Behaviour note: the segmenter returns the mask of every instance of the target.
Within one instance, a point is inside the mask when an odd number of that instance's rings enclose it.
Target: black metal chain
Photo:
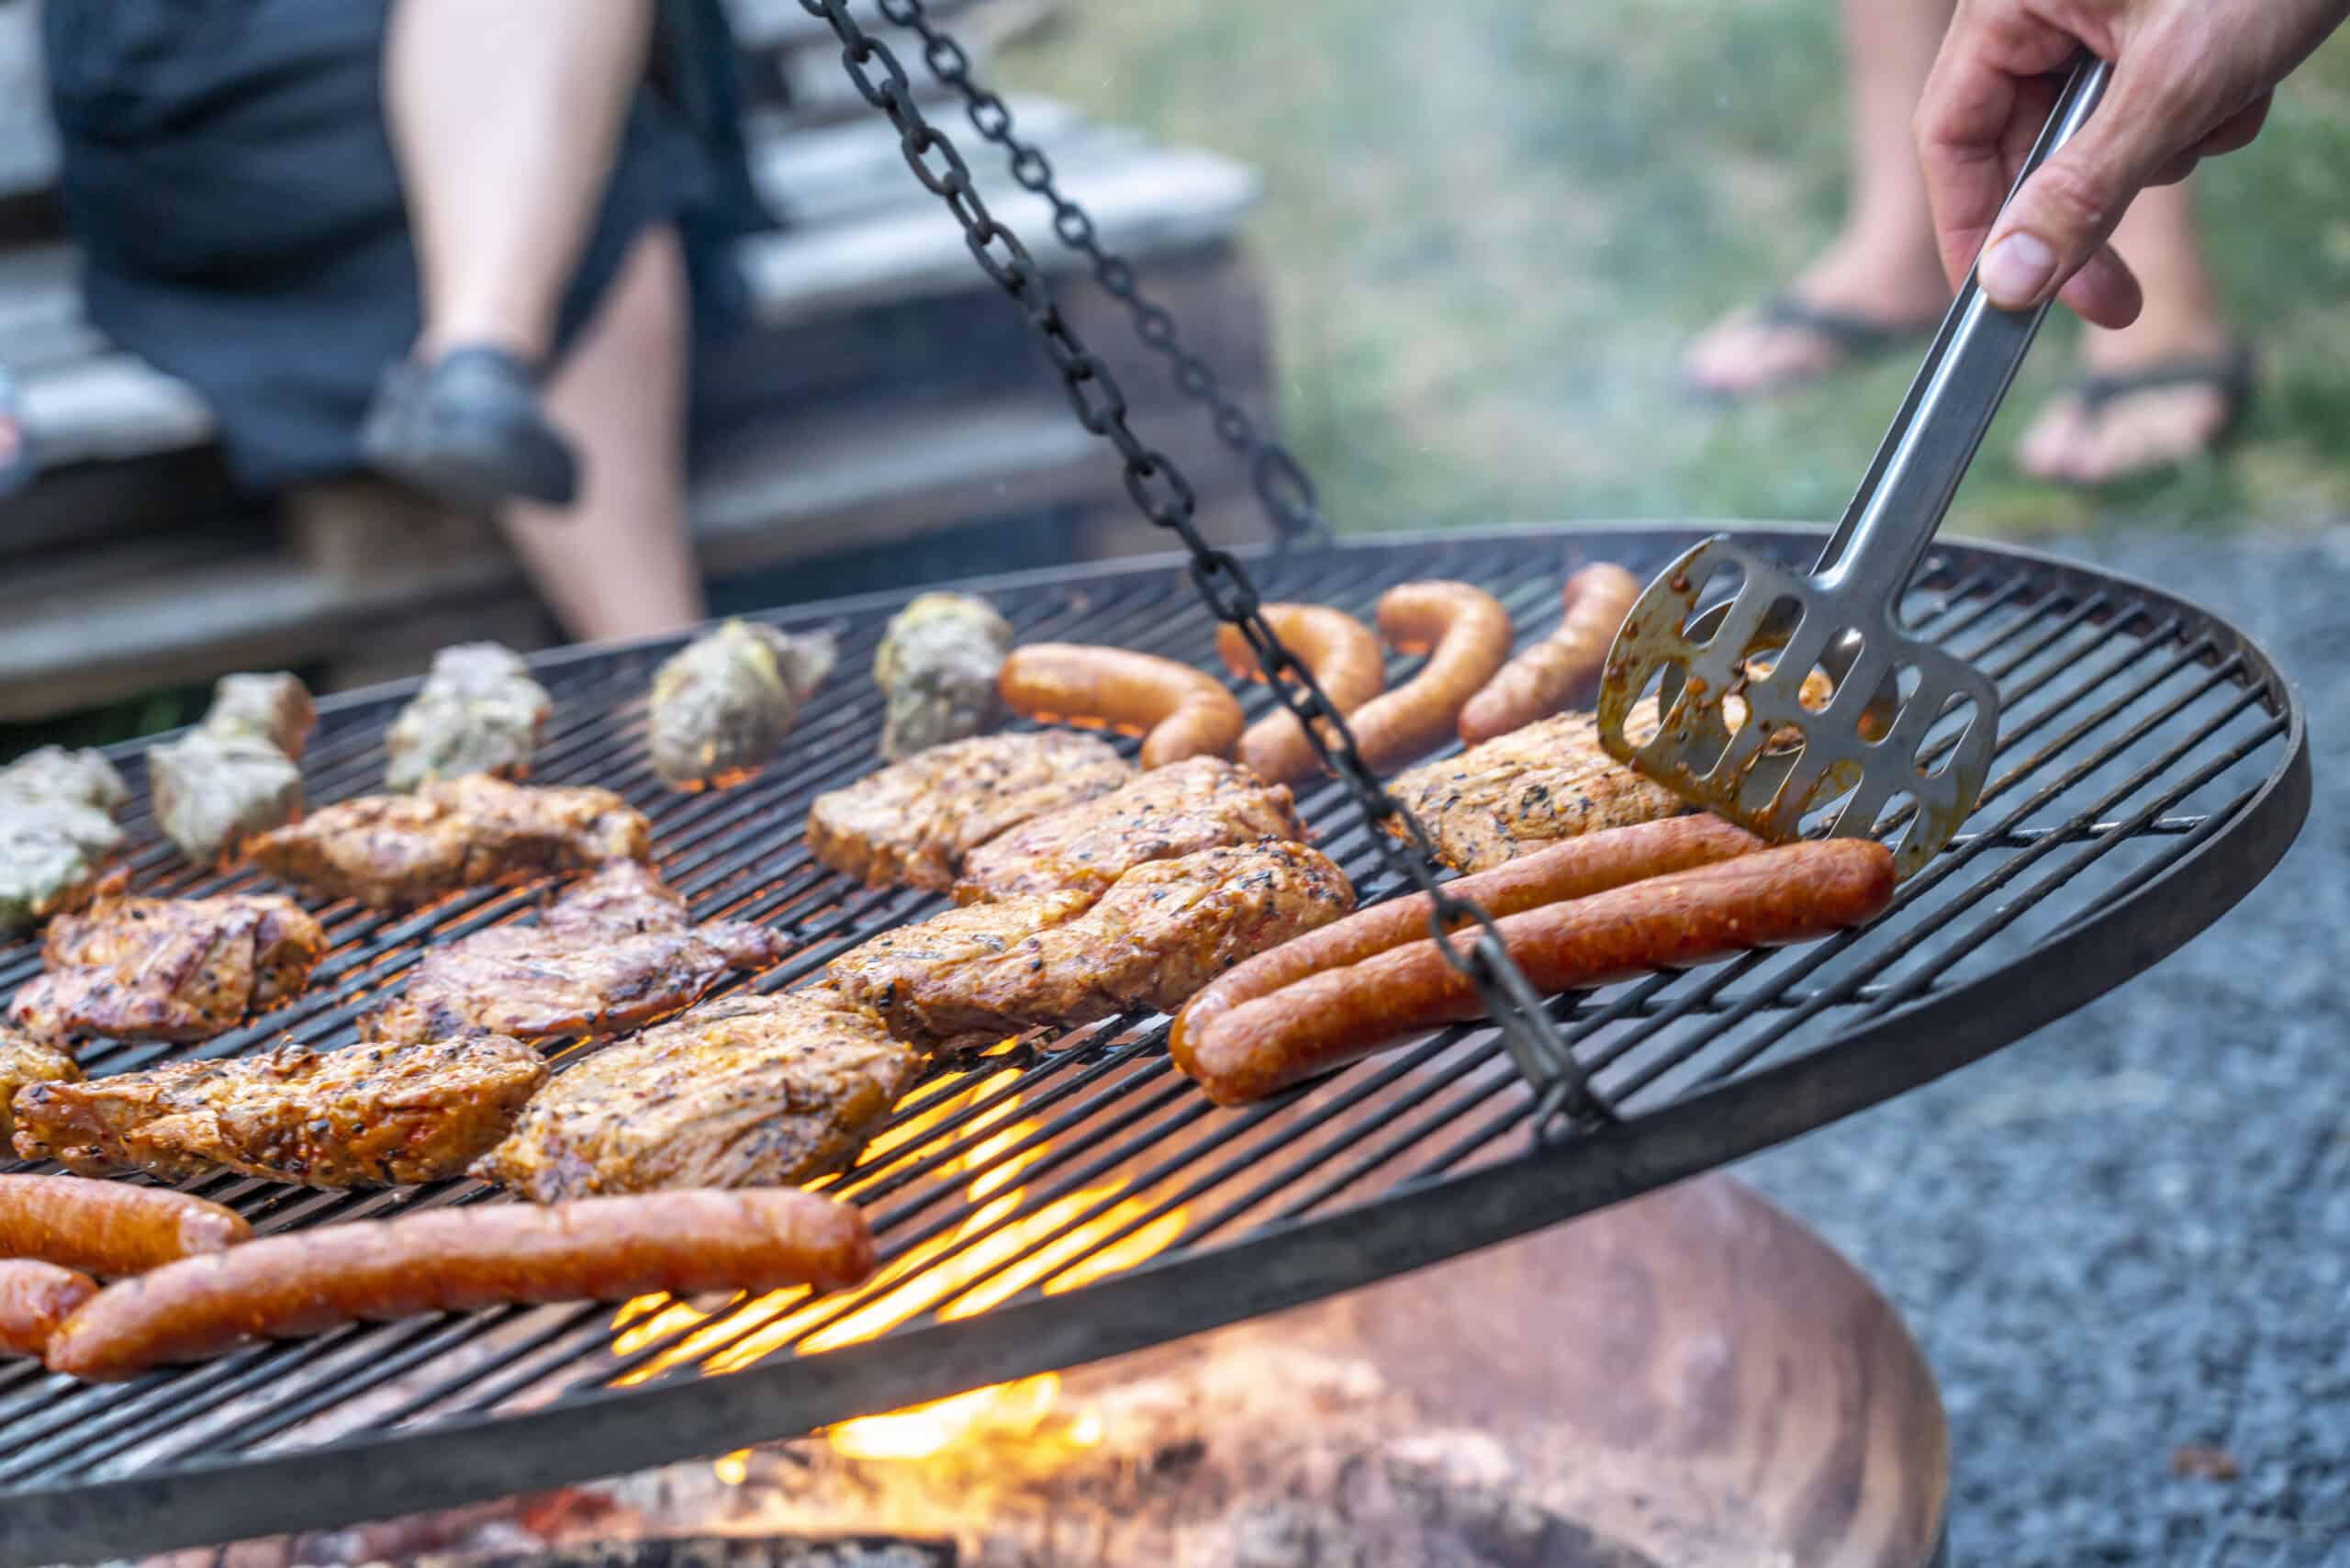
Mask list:
[[[1126,308],[1136,339],[1169,362],[1177,388],[1210,409],[1216,436],[1246,461],[1253,488],[1279,540],[1286,543],[1327,543],[1333,531],[1320,510],[1316,489],[1301,463],[1281,442],[1262,431],[1246,409],[1226,394],[1208,362],[1182,342],[1172,314],[1140,290],[1134,264],[1102,244],[1091,216],[1058,188],[1051,162],[1039,147],[1019,136],[1007,101],[972,79],[970,58],[961,44],[934,25],[920,0],[876,0],[883,17],[919,35],[924,64],[935,80],[960,95],[972,129],[981,139],[1004,150],[1012,180],[1051,204],[1054,232],[1064,246],[1084,257],[1102,289]]]
[[[844,66],[862,96],[891,121],[913,174],[955,215],[979,267],[1021,306],[1040,335],[1080,423],[1118,450],[1130,498],[1147,521],[1178,535],[1190,554],[1192,579],[1211,610],[1248,642],[1277,700],[1301,722],[1316,756],[1341,781],[1376,829],[1394,823],[1403,836],[1374,831],[1373,840],[1385,864],[1431,900],[1430,930],[1447,960],[1475,985],[1519,1070],[1537,1094],[1535,1126],[1539,1137],[1565,1123],[1610,1121],[1614,1115],[1560,1039],[1547,1008],[1512,959],[1492,916],[1474,902],[1449,893],[1434,872],[1438,856],[1424,825],[1385,789],[1363,759],[1350,730],[1311,671],[1274,633],[1251,579],[1237,558],[1204,540],[1194,524],[1195,495],[1190,483],[1165,454],[1144,445],[1128,424],[1126,398],[1105,364],[1063,319],[1041,268],[1016,235],[990,212],[958,149],[923,115],[900,60],[849,16],[848,0],[799,0],[804,11],[828,24],[843,47]],[[880,0],[892,20],[923,16],[920,0]],[[1464,950],[1454,936],[1473,924],[1479,935]],[[952,55],[968,84],[968,61],[957,45]],[[925,48],[945,36],[924,25]]]

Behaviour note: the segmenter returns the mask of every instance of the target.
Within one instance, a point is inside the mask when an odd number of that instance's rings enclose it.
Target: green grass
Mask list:
[[[1842,194],[1841,64],[1830,0],[1460,0],[1442,6],[1368,0],[1091,0],[1006,58],[1009,79],[1176,140],[1231,153],[1262,173],[1267,195],[1250,231],[1274,278],[1281,419],[1341,527],[1371,529],[1575,516],[1828,518],[1840,511],[1915,367],[1891,363],[1769,404],[1710,411],[1675,397],[1672,370],[1685,340],[1719,313],[1783,282],[1832,230]],[[2264,353],[2264,394],[2230,452],[2166,478],[2088,494],[2051,488],[2020,475],[2009,454],[2025,418],[2069,373],[2074,323],[2053,322],[1960,499],[1954,529],[2018,536],[2131,521],[2295,523],[2350,514],[2350,42],[2336,40],[2288,91],[2261,144],[2198,175],[2210,248],[2232,315]]]

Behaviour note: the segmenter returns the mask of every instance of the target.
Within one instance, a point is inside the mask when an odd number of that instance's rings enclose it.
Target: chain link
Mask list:
[[[910,168],[955,213],[979,268],[1021,306],[1045,342],[1080,422],[1117,449],[1128,494],[1148,521],[1178,535],[1191,556],[1192,580],[1214,616],[1237,629],[1257,656],[1275,699],[1303,724],[1315,756],[1339,779],[1376,829],[1372,836],[1385,865],[1431,900],[1430,930],[1446,959],[1475,985],[1520,1072],[1535,1091],[1537,1137],[1561,1126],[1614,1119],[1558,1035],[1548,1009],[1515,964],[1491,915],[1476,903],[1449,892],[1434,872],[1438,856],[1424,825],[1389,792],[1364,761],[1349,728],[1313,674],[1273,632],[1254,583],[1237,556],[1210,544],[1195,527],[1195,491],[1169,458],[1144,444],[1128,423],[1126,399],[1110,371],[1062,317],[1041,270],[1018,237],[990,214],[953,143],[923,116],[896,56],[850,17],[847,0],[799,0],[802,9],[829,25],[843,48],[844,64],[866,98],[891,120]],[[1094,259],[1097,278],[1136,309],[1136,331],[1186,371],[1199,361],[1179,347],[1172,317],[1135,292],[1131,266],[1094,244],[1091,218],[1051,189],[1050,167],[1041,152],[1014,138],[1002,100],[973,84],[966,52],[931,24],[919,0],[877,0],[883,16],[922,36],[925,61],[943,82],[963,90],[974,126],[985,139],[1006,145],[1037,182],[1020,181],[1053,200],[1059,236]],[[1289,537],[1307,520],[1319,532],[1310,479],[1287,450],[1259,438],[1245,414],[1222,398],[1203,363],[1191,378],[1217,410],[1220,431],[1228,414],[1266,496]]]
[[[921,39],[923,63],[934,78],[960,95],[972,126],[982,139],[1003,149],[1013,182],[1051,204],[1055,234],[1066,247],[1086,258],[1101,288],[1126,308],[1137,340],[1169,362],[1178,388],[1210,409],[1216,436],[1243,458],[1260,505],[1282,543],[1327,542],[1331,529],[1320,510],[1315,487],[1297,460],[1224,391],[1210,364],[1181,342],[1172,315],[1140,291],[1131,262],[1102,246],[1093,218],[1058,189],[1050,161],[1040,148],[1018,135],[1011,109],[1001,97],[974,82],[968,52],[930,18],[921,0],[876,0],[880,16]],[[814,15],[822,10],[801,2]]]

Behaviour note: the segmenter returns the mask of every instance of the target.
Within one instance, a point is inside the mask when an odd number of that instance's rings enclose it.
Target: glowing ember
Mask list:
[[[615,1381],[633,1384],[691,1363],[720,1372],[741,1370],[785,1349],[808,1355],[869,1339],[926,1313],[946,1321],[972,1316],[1032,1288],[1060,1294],[1137,1266],[1178,1241],[1188,1222],[1183,1206],[1153,1216],[1148,1197],[1125,1194],[1131,1180],[1121,1176],[1033,1204],[1019,1178],[1046,1153],[1039,1120],[1018,1116],[1017,1070],[1006,1068],[984,1076],[872,1141],[850,1177],[888,1165],[936,1159],[943,1178],[970,1173],[964,1190],[970,1210],[960,1221],[902,1252],[857,1292],[845,1311],[841,1297],[810,1301],[806,1290],[785,1291],[730,1311],[721,1320],[664,1295],[632,1300],[614,1318],[614,1350],[627,1356],[676,1339]],[[1102,1440],[1102,1422],[1090,1412],[1056,1417],[1061,1379],[1048,1372],[883,1415],[840,1423],[824,1433],[834,1451],[864,1461],[923,1461],[965,1446],[1015,1444],[1030,1457],[1091,1449]],[[748,1458],[739,1452],[714,1462],[720,1479],[739,1484]]]

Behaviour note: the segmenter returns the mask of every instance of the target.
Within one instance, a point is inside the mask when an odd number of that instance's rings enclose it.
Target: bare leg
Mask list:
[[[614,282],[547,387],[547,414],[583,454],[583,483],[576,505],[560,510],[517,502],[502,510],[501,519],[531,577],[568,633],[581,641],[639,636],[674,631],[702,618],[705,610],[688,532],[682,454],[687,362],[687,285],[681,247],[675,230],[665,227],[640,235]]]
[[[2138,321],[2120,331],[2089,329],[2082,345],[2087,373],[2112,377],[2177,362],[2222,361],[2232,348],[2231,335],[2202,254],[2188,184],[2149,189],[2131,208],[2116,234],[2116,243],[2143,281],[2146,308]],[[2226,390],[2217,385],[2191,385],[2136,392],[2108,403],[2092,417],[2077,397],[2060,398],[2029,429],[2020,451],[2024,468],[2041,477],[2096,484],[2163,469],[2206,453],[2233,414]]]
[[[1952,0],[1841,0],[1842,28],[1848,60],[1852,191],[1845,225],[1825,252],[1795,280],[1788,292],[1807,306],[1895,328],[1931,323],[1951,297],[1933,243],[1922,181],[1912,149],[1909,125],[1953,10]],[[1743,396],[1807,378],[1831,368],[1844,356],[1838,343],[1799,327],[1763,322],[1742,311],[1715,326],[1693,346],[1684,367],[1692,383],[1713,393]]]
[[[632,97],[643,72],[652,27],[652,0],[395,0],[386,49],[386,106],[419,254],[426,322],[418,358],[463,343],[492,343],[532,364],[545,359],[560,303],[603,190]]]

